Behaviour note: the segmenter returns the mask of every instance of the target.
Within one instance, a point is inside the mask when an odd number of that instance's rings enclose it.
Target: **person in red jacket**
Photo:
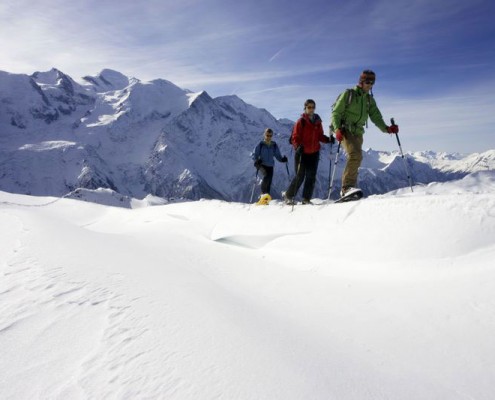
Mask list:
[[[314,100],[308,98],[304,105],[304,112],[295,124],[292,135],[292,144],[295,150],[295,164],[296,174],[285,193],[283,193],[283,198],[287,204],[294,204],[294,198],[304,180],[303,195],[302,204],[311,204],[311,200],[314,189],[319,159],[320,142],[327,143],[334,143],[335,140],[333,136],[328,137],[324,135],[321,118],[315,112],[316,105]]]

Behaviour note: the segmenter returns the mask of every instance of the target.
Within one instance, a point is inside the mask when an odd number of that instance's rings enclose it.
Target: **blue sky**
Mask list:
[[[387,122],[393,116],[399,125],[402,144],[405,151],[430,150],[453,152],[479,152],[495,148],[495,4],[493,0],[436,1],[372,0],[354,1],[314,0],[310,2],[272,0],[239,2],[228,0],[135,1],[95,0],[82,1],[52,0],[3,0],[0,4],[0,70],[28,74],[56,67],[76,79],[86,75],[94,75],[104,68],[110,68],[146,81],[158,78],[168,79],[181,87],[195,91],[206,90],[212,97],[235,94],[251,104],[265,108],[278,118],[297,119],[306,98],[315,98],[318,112],[327,128],[332,103],[340,92],[356,83],[362,69],[371,68],[378,74],[373,94]],[[365,147],[383,150],[396,150],[398,142],[370,126],[365,137]]]

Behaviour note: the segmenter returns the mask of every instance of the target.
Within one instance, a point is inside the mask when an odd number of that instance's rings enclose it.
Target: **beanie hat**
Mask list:
[[[371,70],[364,70],[361,74],[359,78],[359,83],[363,83],[366,80],[370,80],[375,81],[376,79],[376,74]]]

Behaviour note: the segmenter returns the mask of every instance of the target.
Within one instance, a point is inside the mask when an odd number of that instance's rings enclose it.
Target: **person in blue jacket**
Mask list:
[[[266,194],[270,194],[270,190],[273,176],[274,166],[274,158],[276,158],[279,162],[286,163],[288,160],[286,156],[282,156],[279,148],[276,142],[272,141],[273,133],[272,129],[268,128],[264,132],[264,139],[257,145],[252,153],[252,158],[254,161],[254,166],[256,167],[263,177],[261,185],[261,191],[262,195]]]

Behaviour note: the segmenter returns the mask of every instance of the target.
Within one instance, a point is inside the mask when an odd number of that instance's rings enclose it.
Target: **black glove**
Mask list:
[[[304,149],[303,145],[299,145],[296,150],[295,153],[295,154],[299,156],[303,154]]]
[[[333,135],[332,133],[329,138],[329,142],[330,144],[334,144],[335,142],[336,141],[334,136]]]
[[[262,163],[261,159],[257,159],[254,163],[254,166],[257,168],[255,169],[259,169],[261,167]]]
[[[283,156],[281,160],[282,163],[287,163],[288,162],[288,158],[285,156]]]

